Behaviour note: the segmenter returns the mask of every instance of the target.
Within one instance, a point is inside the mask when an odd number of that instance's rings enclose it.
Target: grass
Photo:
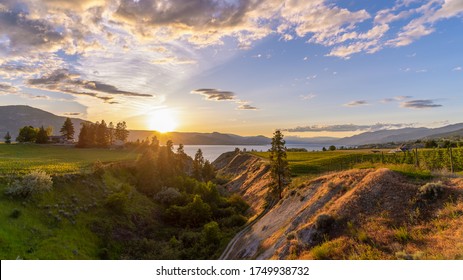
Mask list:
[[[98,160],[105,163],[118,161],[135,160],[138,155],[138,151],[128,150],[89,149],[79,149],[72,147],[48,145],[24,144],[0,144],[0,175],[21,175],[26,174],[33,170],[42,170],[49,174],[54,174],[77,173],[88,171],[91,169],[92,164]]]

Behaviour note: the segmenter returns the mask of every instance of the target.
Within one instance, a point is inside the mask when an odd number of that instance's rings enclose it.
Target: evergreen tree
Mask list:
[[[12,138],[8,130],[5,136],[4,135],[5,143],[7,144],[11,144],[11,138]]]
[[[35,142],[38,144],[46,144],[48,141],[49,136],[47,132],[43,126],[42,125],[37,133],[36,140]]]
[[[74,134],[75,132],[73,124],[70,118],[66,118],[66,119],[61,129],[60,130],[61,135],[65,137],[67,140],[71,140],[74,138]]]
[[[210,160],[205,160],[204,165],[202,169],[202,176],[205,182],[207,182],[215,178],[216,175],[214,167],[209,161]]]
[[[276,130],[272,139],[272,146],[270,150],[271,171],[271,175],[273,182],[272,186],[275,194],[278,194],[279,199],[281,199],[283,190],[286,186],[288,186],[291,180],[290,176],[290,172],[286,153],[285,140],[283,139],[283,135],[280,130]]]
[[[186,171],[186,165],[188,157],[184,150],[184,146],[183,144],[179,144],[179,145],[176,152],[176,156],[177,160],[176,159],[177,169],[182,173]]]
[[[193,177],[200,181],[202,181],[202,171],[204,164],[204,158],[201,149],[198,149],[195,155],[195,157],[193,163]]]
[[[81,125],[81,129],[79,134],[78,139],[77,147],[82,147],[80,148],[89,147],[89,140],[90,136],[89,135],[90,131],[89,126],[92,124],[82,123]]]
[[[96,129],[95,134],[96,145],[99,147],[106,147],[109,145],[109,141],[108,128],[106,123],[103,119],[101,122],[101,123],[96,122],[95,129]]]

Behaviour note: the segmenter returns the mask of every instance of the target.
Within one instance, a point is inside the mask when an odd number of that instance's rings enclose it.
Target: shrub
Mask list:
[[[117,192],[119,193],[114,193],[109,196],[108,197],[105,202],[105,206],[110,210],[118,214],[124,214],[127,210],[128,198],[126,193],[122,192]]]
[[[5,193],[12,196],[26,198],[37,193],[41,193],[52,190],[53,182],[51,176],[42,171],[32,171],[30,174],[26,175],[20,180],[16,180],[6,189]]]
[[[325,214],[320,214],[316,219],[315,224],[315,228],[319,231],[324,232],[328,232],[332,225],[334,224],[335,220],[331,215]]]
[[[178,189],[171,187],[167,188],[165,188],[154,196],[154,199],[159,202],[165,205],[170,205],[175,203],[178,202],[182,195],[178,190]]]
[[[14,209],[9,216],[10,217],[14,219],[16,219],[20,217],[21,213],[22,212],[18,209]]]
[[[419,196],[422,198],[432,200],[439,198],[442,193],[443,193],[444,186],[441,182],[438,182],[434,183],[428,183],[424,185],[419,188]]]

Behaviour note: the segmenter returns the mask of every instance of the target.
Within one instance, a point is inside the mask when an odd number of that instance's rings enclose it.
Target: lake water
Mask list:
[[[271,148],[271,145],[184,145],[184,149],[186,154],[193,158],[195,155],[198,149],[201,149],[204,158],[212,162],[222,154],[226,152],[234,151],[236,147],[241,150],[245,149],[248,151],[254,150],[259,151],[266,151]],[[310,151],[320,151],[324,146],[328,149],[329,144],[324,145],[322,144],[286,144],[286,148],[304,148]],[[174,146],[174,152],[177,148],[177,146]]]

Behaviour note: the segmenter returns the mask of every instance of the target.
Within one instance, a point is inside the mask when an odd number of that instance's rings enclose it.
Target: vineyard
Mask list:
[[[381,151],[374,153],[370,150],[344,150],[321,152],[288,152],[287,156],[292,173],[296,176],[316,174],[332,171],[336,171],[345,170],[353,168],[361,168],[385,166],[395,170],[398,166],[401,169],[414,169],[428,174],[433,171],[455,172],[459,172],[463,171],[463,148],[455,148],[449,149],[437,148],[435,149],[421,149],[395,153],[388,153],[388,150]],[[263,158],[269,158],[269,152],[253,152],[253,154]]]

